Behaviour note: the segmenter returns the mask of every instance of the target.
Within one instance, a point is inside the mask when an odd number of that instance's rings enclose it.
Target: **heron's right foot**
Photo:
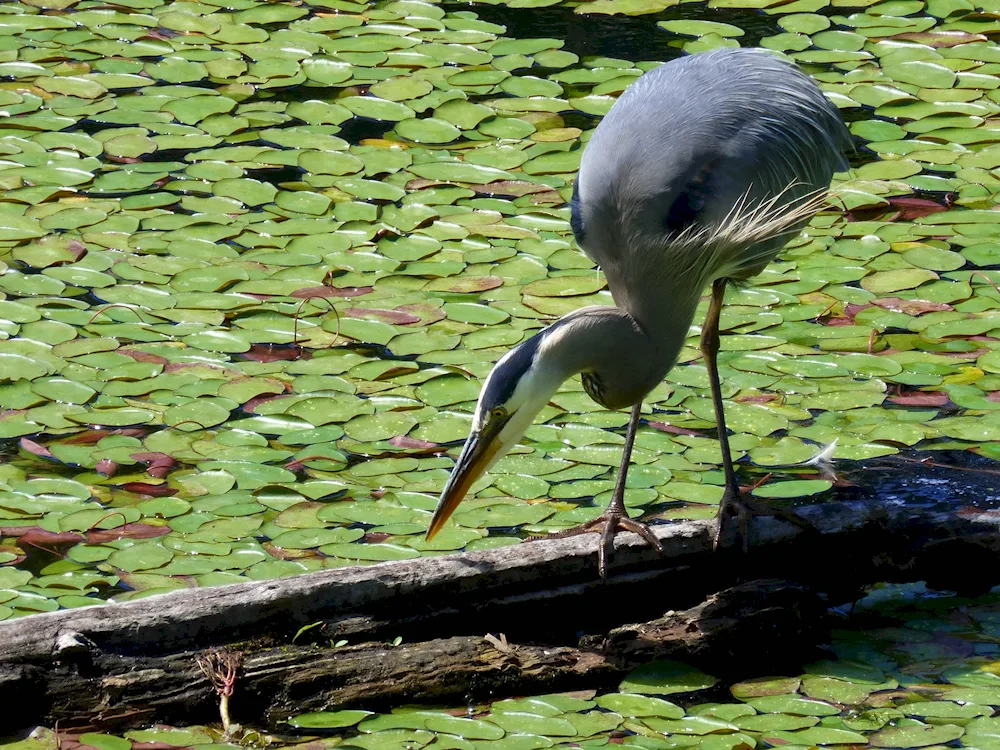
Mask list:
[[[607,564],[614,552],[614,538],[619,531],[629,531],[640,536],[661,555],[665,552],[660,541],[646,524],[629,518],[625,511],[611,507],[601,515],[576,527],[563,531],[547,535],[545,539],[570,537],[589,532],[601,533],[598,551],[598,565],[600,577],[605,581],[607,576]]]

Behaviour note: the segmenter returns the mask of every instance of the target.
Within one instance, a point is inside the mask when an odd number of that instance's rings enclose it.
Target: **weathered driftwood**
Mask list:
[[[46,719],[95,721],[124,712],[123,722],[166,720],[177,706],[186,706],[179,718],[195,720],[194,693],[212,695],[191,654],[214,645],[246,651],[246,676],[241,679],[241,703],[260,715],[316,707],[399,700],[461,698],[482,683],[495,695],[561,686],[558,675],[575,673],[543,661],[538,667],[515,670],[483,645],[484,633],[505,634],[530,666],[529,654],[581,648],[579,633],[598,634],[602,645],[587,640],[585,650],[606,660],[616,640],[609,633],[624,622],[654,621],[666,611],[690,608],[737,582],[763,578],[789,578],[836,602],[847,601],[872,582],[926,580],[932,585],[974,594],[1000,582],[1000,513],[971,506],[995,495],[993,473],[944,473],[948,486],[924,481],[939,478],[940,468],[896,463],[853,479],[867,490],[841,490],[844,501],[796,509],[816,529],[811,532],[775,519],[755,519],[751,551],[712,553],[713,522],[684,522],[655,528],[667,551],[661,559],[631,534],[620,536],[607,584],[596,578],[596,536],[543,541],[495,550],[319,572],[294,578],[176,592],[134,602],[38,615],[0,624],[0,686],[22,703],[8,712],[26,723]],[[467,692],[436,692],[405,680],[404,674],[417,673],[421,683],[437,671]],[[616,672],[598,662],[587,676],[590,685]],[[351,646],[330,652],[308,644],[309,639],[323,645],[345,638]],[[299,627],[318,622],[296,645],[290,645]],[[390,650],[383,643],[398,636],[410,644]],[[773,619],[777,609],[763,606]]]
[[[389,605],[400,620],[432,603],[434,609],[451,603],[460,607],[464,597],[493,599],[506,595],[546,590],[568,582],[595,583],[596,575],[594,536],[588,535],[569,539],[537,542],[517,547],[316,572],[295,577],[208,588],[181,590],[134,602],[35,615],[24,619],[0,623],[0,664],[48,657],[55,653],[60,635],[80,633],[104,651],[130,653],[164,652],[192,646],[200,647],[258,637],[266,633],[294,634],[298,628],[324,617],[366,616]],[[671,559],[707,550],[710,523],[684,523],[657,529]],[[631,534],[620,537],[615,560],[615,570],[630,570],[656,559],[655,554]]]
[[[462,705],[506,695],[600,687],[616,683],[631,668],[657,658],[685,658],[711,668],[737,663],[749,671],[793,653],[788,644],[810,644],[822,628],[824,603],[802,586],[769,579],[727,589],[691,609],[670,613],[649,622],[626,625],[561,646],[518,643],[500,634],[456,636],[394,646],[376,642],[344,647],[269,648],[245,654],[230,707],[234,721],[276,727],[292,714],[335,706],[382,707],[421,700]],[[217,716],[218,699],[196,663],[197,652],[183,652],[161,657],[127,657],[100,654],[83,669],[61,667],[37,678],[48,686],[40,698],[46,710],[36,718],[70,730],[120,728],[156,721],[178,722],[211,721]]]
[[[186,589],[135,602],[47,613],[0,623],[0,665],[47,659],[59,651],[60,637],[78,633],[106,652],[150,653],[221,644],[271,634],[281,638],[320,618],[339,622],[330,635],[397,629],[412,621],[466,614],[503,598],[512,605],[544,606],[554,588],[564,589],[567,595],[622,595],[637,571],[672,585],[672,596],[653,605],[664,608],[692,605],[711,592],[752,577],[790,576],[825,588],[824,578],[839,578],[855,588],[886,578],[911,581],[932,573],[920,560],[942,557],[943,573],[948,574],[948,550],[991,556],[1000,548],[1000,516],[992,513],[958,513],[952,508],[889,506],[867,501],[808,507],[799,512],[821,532],[814,535],[773,519],[755,520],[755,545],[745,558],[737,552],[711,553],[712,522],[684,522],[655,528],[667,551],[662,559],[630,533],[619,537],[607,585],[596,579],[595,535],[531,543],[509,548],[318,572],[291,578],[201,589]],[[805,535],[811,538],[795,549],[785,543]],[[977,584],[966,571],[957,584]],[[687,574],[688,565],[698,570],[695,579]]]

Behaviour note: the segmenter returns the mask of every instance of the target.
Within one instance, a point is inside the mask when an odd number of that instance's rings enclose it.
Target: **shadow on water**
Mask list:
[[[933,506],[954,512],[963,508],[985,511],[1000,508],[1000,466],[995,460],[966,451],[939,451],[929,457],[926,452],[909,452],[896,456],[867,461],[846,476],[864,486],[867,492],[876,494],[886,502],[905,502],[911,505]]]
[[[600,14],[578,15],[570,8],[556,6],[544,8],[520,9],[499,5],[485,5],[466,3],[446,3],[442,6],[448,13],[472,9],[482,20],[506,26],[506,37],[517,38],[550,37],[566,41],[563,49],[583,58],[597,56],[625,59],[631,61],[666,61],[682,55],[681,44],[690,39],[667,32],[656,25],[659,20],[713,20],[735,25],[744,30],[746,34],[739,40],[742,47],[758,46],[762,38],[780,32],[776,18],[753,10],[734,9],[714,10],[695,3],[676,6],[659,13],[640,16],[606,15]]]
[[[783,32],[778,25],[779,17],[748,9],[710,9],[699,3],[687,3],[672,7],[658,13],[635,16],[596,14],[581,15],[564,6],[522,9],[499,5],[448,2],[441,5],[448,13],[472,10],[482,20],[506,27],[505,37],[517,39],[541,38],[545,37],[564,40],[563,49],[583,58],[606,57],[626,60],[632,62],[668,61],[683,56],[682,44],[690,39],[657,27],[657,22],[682,20],[717,21],[737,26],[745,32],[738,40],[742,47],[759,47],[762,39]],[[867,107],[854,107],[840,110],[845,122],[873,119],[872,109]],[[877,156],[866,149],[858,148],[848,156],[852,168],[877,160]],[[567,115],[567,124],[588,128],[595,118],[587,115],[576,115]]]

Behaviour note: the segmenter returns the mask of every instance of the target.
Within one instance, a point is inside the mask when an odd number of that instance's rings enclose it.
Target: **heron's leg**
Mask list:
[[[641,412],[641,401],[633,406],[630,417],[620,466],[613,495],[608,507],[603,516],[608,519],[602,532],[599,553],[599,568],[603,578],[606,573],[606,560],[613,554],[613,540],[617,530],[624,529],[640,535],[661,554],[663,553],[662,545],[646,524],[630,519],[625,507],[624,496],[626,487],[627,475]]]
[[[725,488],[718,515],[719,522],[714,544],[716,550],[720,547],[731,523],[735,521],[737,537],[745,553],[748,549],[749,537],[749,520],[754,515],[771,515],[805,530],[815,533],[815,528],[792,512],[769,509],[741,495],[730,453],[728,430],[726,425],[717,360],[717,356],[720,345],[719,324],[727,280],[719,279],[713,283],[712,294],[701,337],[701,348],[709,376],[725,475]]]
[[[599,572],[602,579],[606,579],[607,562],[613,554],[614,538],[618,531],[625,530],[638,534],[662,555],[664,550],[661,543],[646,524],[630,519],[627,513],[624,502],[627,474],[641,411],[641,401],[633,407],[628,425],[620,468],[612,498],[606,511],[596,518],[577,527],[550,535],[544,538],[562,538],[592,531],[600,531],[601,537],[598,550]]]
[[[719,524],[714,544],[717,549],[730,521],[736,521],[738,538],[742,541],[743,549],[747,550],[749,511],[740,498],[740,493],[731,457],[717,361],[717,355],[720,347],[719,326],[727,279],[723,278],[713,282],[709,307],[703,327],[700,344],[709,377],[725,476],[725,489],[718,514]]]

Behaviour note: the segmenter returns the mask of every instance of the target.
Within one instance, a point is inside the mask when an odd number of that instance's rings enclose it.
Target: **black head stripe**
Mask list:
[[[582,208],[579,190],[579,178],[574,183],[573,191],[571,199],[571,227],[578,244],[583,244],[585,235],[582,213]]]
[[[508,401],[521,378],[530,367],[543,338],[544,331],[533,336],[513,349],[504,361],[496,366],[489,376],[484,391],[481,403],[491,408],[495,406],[504,404]]]

